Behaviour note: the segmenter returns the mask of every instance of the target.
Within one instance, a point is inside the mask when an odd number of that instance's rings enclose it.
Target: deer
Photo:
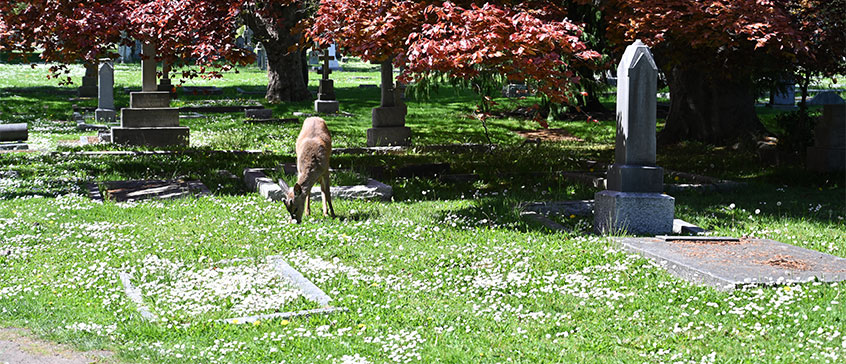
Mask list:
[[[331,137],[324,119],[317,117],[309,117],[304,122],[296,142],[297,170],[298,175],[296,184],[291,188],[283,184],[283,189],[287,190],[283,202],[292,218],[297,224],[302,221],[303,214],[310,215],[310,195],[311,189],[315,183],[320,182],[323,202],[322,202],[323,216],[329,215],[335,217],[334,209],[331,202],[329,166],[332,149],[331,144]]]

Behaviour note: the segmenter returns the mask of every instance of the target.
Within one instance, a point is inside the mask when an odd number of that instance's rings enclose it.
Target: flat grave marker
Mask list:
[[[207,196],[211,194],[210,190],[200,181],[192,181],[150,180],[137,180],[135,181],[114,181],[102,182],[105,188],[106,198],[118,202],[132,202],[149,199],[174,199],[191,196],[198,197]],[[99,189],[95,183],[90,183],[88,187],[89,191],[89,196],[92,200],[99,201],[103,201],[103,197],[99,194]]]
[[[683,279],[699,284],[710,286],[722,291],[728,291],[748,285],[769,285],[808,282],[818,280],[822,282],[836,282],[846,280],[846,259],[783,243],[768,239],[747,238],[658,236],[653,238],[619,238],[614,240],[625,250],[639,254],[658,263],[672,274]]]

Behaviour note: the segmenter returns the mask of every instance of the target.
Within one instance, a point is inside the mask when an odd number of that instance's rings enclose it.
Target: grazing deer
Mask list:
[[[300,224],[302,216],[310,214],[310,194],[312,186],[316,183],[320,182],[323,201],[323,216],[328,214],[335,218],[334,210],[331,204],[329,163],[332,150],[331,143],[331,136],[324,120],[318,117],[310,117],[305,120],[296,142],[297,166],[298,175],[297,182],[292,188],[287,188],[286,196],[283,201],[293,220]]]

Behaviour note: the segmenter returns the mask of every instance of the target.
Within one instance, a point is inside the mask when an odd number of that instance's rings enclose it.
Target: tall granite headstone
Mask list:
[[[615,162],[609,169],[607,179],[607,190],[596,193],[594,227],[600,233],[628,232],[634,234],[663,234],[672,232],[674,212],[674,198],[662,193],[663,189],[663,169],[656,165],[656,95],[658,70],[648,47],[638,40],[627,48],[617,69],[618,86],[617,91],[617,124],[615,154]]]
[[[401,94],[402,90],[394,86],[394,79],[392,63],[392,58],[381,63],[381,102],[380,107],[372,108],[372,128],[367,130],[367,146],[371,147],[376,146],[401,146],[410,144],[411,129],[405,126],[405,118],[407,114],[407,107],[402,100]]]
[[[102,59],[100,64],[99,77],[98,107],[95,111],[95,119],[101,123],[110,123],[115,121],[116,115],[114,101],[114,67],[111,59]]]
[[[78,97],[97,97],[98,91],[97,77],[98,68],[96,63],[85,63],[85,74],[82,80],[82,85],[78,89]]]
[[[179,126],[179,108],[170,108],[170,91],[159,91],[156,82],[156,70],[157,66],[155,58],[156,49],[155,44],[143,44],[142,67],[142,91],[130,93],[130,107],[121,109],[121,127],[112,127],[112,142],[119,144],[158,147],[171,146],[187,146],[189,142],[189,128]]]
[[[319,87],[318,98],[314,103],[315,111],[319,113],[337,113],[339,110],[339,103],[336,99],[333,80],[329,79],[329,74],[332,72],[330,68],[329,63],[334,60],[334,56],[331,56],[328,49],[323,49],[323,55],[319,58],[323,62],[322,71],[322,77],[319,81]]]
[[[821,172],[833,172],[846,170],[846,104],[831,104],[823,106],[823,114],[814,131],[814,135],[815,145],[807,148],[807,168],[814,171]]]

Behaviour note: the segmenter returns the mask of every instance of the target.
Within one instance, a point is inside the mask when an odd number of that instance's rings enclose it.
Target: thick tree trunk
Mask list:
[[[722,72],[704,72],[700,69],[686,68],[675,66],[667,75],[669,85],[671,104],[665,127],[658,135],[658,143],[665,144],[686,140],[698,141],[718,145],[728,145],[740,141],[751,141],[765,131],[755,112],[755,97],[752,85],[748,78],[741,79],[737,77],[729,78]]]
[[[307,88],[307,73],[303,74],[303,59],[299,50],[290,51],[302,38],[302,34],[291,34],[291,28],[306,14],[297,4],[284,6],[274,3],[263,6],[274,6],[269,13],[274,15],[274,18],[265,18],[255,9],[246,9],[241,13],[245,24],[254,32],[253,39],[263,44],[267,53],[268,67],[268,84],[266,99],[271,103],[309,100],[313,97]]]

